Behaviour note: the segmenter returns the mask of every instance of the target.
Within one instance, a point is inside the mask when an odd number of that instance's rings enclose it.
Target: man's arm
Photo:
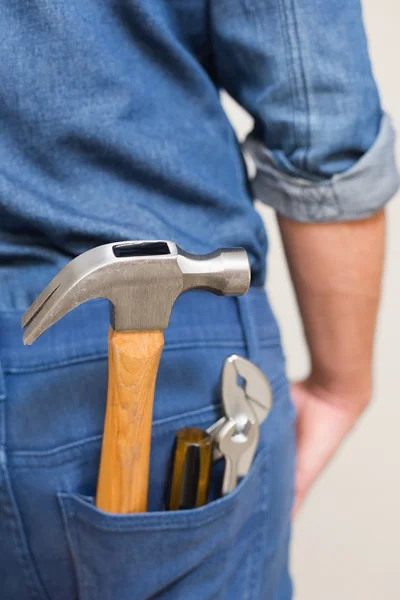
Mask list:
[[[394,134],[389,117],[383,113],[369,58],[360,0],[299,0],[295,2],[270,0],[257,4],[216,0],[211,5],[211,26],[216,80],[254,117],[254,128],[243,147],[252,156],[257,172],[251,183],[254,196],[276,210],[311,352],[312,370],[308,380],[293,387],[293,397],[298,409],[297,507],[309,487],[353,424],[370,397],[372,344],[382,268],[384,237],[384,220],[382,209],[398,188],[399,181],[394,158]]]
[[[287,259],[301,314],[311,358],[311,372],[306,381],[293,385],[293,398],[298,412],[297,425],[297,463],[295,513],[299,507],[308,489],[332,456],[347,433],[352,427],[370,399],[373,344],[376,316],[379,302],[384,250],[385,219],[382,211],[372,218],[347,223],[317,224],[298,223],[285,217],[279,217],[279,224]]]

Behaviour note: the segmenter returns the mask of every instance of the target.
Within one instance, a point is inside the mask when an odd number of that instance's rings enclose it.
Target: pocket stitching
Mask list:
[[[148,531],[151,536],[152,530],[156,535],[165,531],[178,531],[185,528],[188,536],[196,536],[198,531],[204,526],[213,527],[213,522],[222,514],[224,519],[232,519],[231,523],[237,533],[241,530],[235,524],[239,514],[237,504],[243,493],[246,494],[245,483],[249,483],[256,478],[259,483],[257,492],[248,503],[246,510],[248,513],[240,527],[245,527],[248,518],[256,516],[266,512],[269,505],[268,497],[269,481],[267,474],[270,469],[270,452],[264,447],[257,455],[253,463],[254,467],[238,488],[235,497],[231,498],[229,506],[219,508],[219,510],[213,512],[212,518],[198,520],[200,509],[195,509],[196,513],[192,511],[193,517],[197,516],[196,528],[185,519],[177,526],[176,521],[173,527],[166,527],[160,526],[159,519],[153,523],[151,528],[143,527],[143,523],[135,527],[119,529],[98,526],[98,523],[94,524],[90,520],[84,519],[85,525],[93,526],[101,535],[114,535],[119,532],[127,534]],[[90,530],[83,534],[78,522],[70,522],[70,518],[79,520],[80,515],[76,513],[72,504],[65,501],[75,495],[61,492],[57,495],[59,501],[75,576],[76,585],[79,593],[78,597],[90,599],[100,583],[98,581],[93,589],[93,574],[87,571],[88,566],[79,558],[85,555],[86,550],[83,535],[91,535]],[[254,539],[260,535],[257,524],[252,536],[251,546],[249,540],[248,553],[248,558],[250,562],[254,559]],[[226,537],[223,529],[220,533],[220,541]],[[104,517],[121,518],[117,515],[109,515],[105,513]],[[185,517],[185,511],[179,511],[179,518]],[[72,500],[83,502],[77,497]],[[89,509],[94,507],[88,505]],[[165,513],[159,516],[164,517]]]
[[[115,515],[103,512],[98,509],[78,494],[63,492],[57,493],[59,503],[64,511],[71,517],[82,521],[87,525],[95,529],[108,532],[123,533],[142,531],[150,531],[154,529],[163,530],[174,530],[186,528],[196,528],[210,523],[216,520],[223,514],[227,514],[233,511],[238,502],[246,484],[250,482],[256,475],[268,470],[269,459],[269,448],[263,448],[255,459],[254,468],[239,484],[235,490],[228,496],[215,501],[203,507],[190,511],[190,516],[187,511],[160,512],[140,513],[141,524],[132,522],[132,516],[136,520],[139,515]],[[78,505],[83,506],[84,513],[73,509]],[[171,519],[169,524],[162,523],[167,515]],[[261,503],[259,511],[265,511],[265,505]],[[95,518],[96,522],[91,519],[90,510]],[[212,514],[207,516],[207,511],[212,509]],[[221,502],[221,506],[216,506],[217,502]],[[106,522],[101,523],[100,519]]]

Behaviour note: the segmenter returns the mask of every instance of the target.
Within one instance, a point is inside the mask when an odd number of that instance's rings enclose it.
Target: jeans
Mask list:
[[[94,505],[106,397],[108,304],[100,299],[78,307],[50,329],[31,347],[22,346],[20,324],[21,312],[14,310],[0,312],[0,555],[0,596],[2,600],[143,600],[153,598],[177,600],[251,600],[290,600],[291,584],[287,566],[294,469],[294,412],[290,398],[278,328],[263,288],[254,287],[242,298],[220,298],[206,292],[191,292],[179,298],[173,310],[170,326],[165,332],[165,348],[161,359],[155,395],[150,469],[149,512],[141,514],[115,515],[100,511]],[[189,425],[206,428],[221,416],[220,375],[225,357],[234,353],[250,358],[268,376],[273,390],[273,409],[261,427],[260,442],[250,471],[229,496],[218,497],[224,463],[214,464],[209,504],[198,509],[166,512],[164,508],[170,460],[176,430]]]

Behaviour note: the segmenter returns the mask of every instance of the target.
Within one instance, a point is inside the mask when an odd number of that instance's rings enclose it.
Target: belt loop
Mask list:
[[[243,296],[235,298],[237,299],[238,309],[243,331],[243,333],[247,351],[248,359],[257,364],[259,360],[259,348],[257,334],[256,324],[254,320],[251,303],[251,288],[248,293]]]

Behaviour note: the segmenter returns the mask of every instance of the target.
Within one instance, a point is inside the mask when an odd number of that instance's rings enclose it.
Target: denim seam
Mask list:
[[[190,418],[199,417],[199,421],[205,421],[209,419],[215,411],[220,411],[222,407],[221,404],[214,404],[207,407],[193,411],[188,411],[184,413],[180,413],[178,416],[174,416],[168,417],[154,421],[153,425],[154,429],[154,433],[152,437],[157,437],[165,434],[164,430],[165,426],[175,422],[176,420],[183,421]]]
[[[8,503],[12,512],[11,517],[8,521],[9,527],[14,535],[15,543],[23,573],[24,573],[26,583],[30,590],[30,596],[31,600],[50,600],[47,594],[34,564],[33,559],[27,541],[16,499],[14,495],[6,464],[2,464],[3,474],[8,494]],[[6,501],[1,503],[3,507],[7,505],[7,497]]]
[[[49,370],[80,363],[107,359],[108,355],[107,351],[91,354],[78,356],[60,361],[43,364],[34,365],[30,367],[5,367],[4,371],[11,374],[24,373],[29,373]],[[229,347],[238,344],[244,345],[242,339],[224,341],[220,340],[209,340],[202,342],[193,342],[174,344],[168,344],[164,346],[163,352],[185,349],[193,349],[211,346],[212,344],[214,348],[219,347]]]
[[[82,446],[99,443],[102,438],[102,433],[94,436],[68,444],[53,449],[40,451],[22,450],[11,452],[11,458],[43,459],[57,456],[59,454],[66,454],[70,456],[71,452],[78,449]],[[202,409],[192,411],[158,420],[153,422],[152,438],[160,437],[170,432],[170,429],[165,430],[165,426],[176,421],[180,422],[190,418],[198,417],[199,422],[205,422],[217,411],[222,408],[219,403]],[[26,464],[22,465],[12,465],[19,469],[27,468],[32,466],[32,464]],[[69,461],[67,460],[56,463],[50,466],[57,466]]]
[[[57,494],[57,498],[61,513],[64,529],[67,540],[68,549],[71,560],[73,567],[75,578],[76,589],[78,590],[78,597],[81,597],[80,590],[79,565],[75,558],[75,553],[71,550],[73,549],[73,545],[70,532],[68,525],[68,516],[66,512],[66,508],[62,502],[61,502],[59,494]]]
[[[37,466],[46,468],[57,467],[72,460],[79,461],[77,457],[70,457],[74,451],[78,451],[80,447],[92,444],[96,445],[100,443],[102,438],[102,433],[97,435],[47,450],[16,450],[9,453],[13,468],[21,470]],[[195,418],[199,424],[205,423],[213,416],[215,412],[219,412],[223,409],[221,404],[214,404],[207,407],[160,419],[153,422],[152,439],[156,439],[163,436],[171,433],[171,424],[178,422],[183,424]],[[271,381],[272,386],[278,380],[279,384],[274,391],[275,405],[280,396],[282,391],[287,389],[287,382],[283,372]],[[65,457],[59,456],[59,460],[52,463],[44,465],[43,462],[46,458],[50,459],[63,454],[68,455]],[[18,459],[27,459],[23,464],[18,463]],[[84,461],[92,459],[81,458]]]
[[[263,513],[267,512],[269,507],[267,503],[269,486],[268,485],[270,474],[270,450],[265,450],[265,459],[261,466],[260,475],[261,485],[260,498],[261,502],[259,512]],[[256,583],[259,587],[259,573],[256,573],[256,565],[261,563],[256,560],[252,562],[248,571],[247,586],[246,585],[247,592],[245,600],[257,600],[260,596],[255,594]],[[259,534],[253,538],[254,549],[253,547],[253,555],[261,555],[261,542],[263,538],[262,532],[255,532]]]
[[[308,166],[308,157],[311,144],[310,113],[310,108],[309,93],[302,50],[302,46],[300,38],[298,17],[296,5],[296,0],[289,0],[291,4],[292,13],[294,17],[294,35],[297,44],[296,48],[299,58],[298,62],[300,75],[302,86],[297,86],[298,94],[301,88],[303,94],[304,104],[306,111],[306,129],[305,133],[306,135],[304,143],[304,153],[301,162],[305,170]]]
[[[74,449],[78,448],[83,445],[87,445],[96,442],[100,441],[102,436],[101,434],[97,434],[97,435],[64,445],[53,449],[40,451],[33,451],[25,450],[15,451],[11,453],[11,457],[22,457],[26,456],[33,457],[50,457],[59,453],[60,452],[67,452]]]
[[[110,524],[109,526],[93,523],[88,519],[86,519],[76,512],[72,507],[68,506],[67,511],[69,516],[74,518],[95,529],[110,533],[128,533],[133,530],[134,532],[143,531],[151,531],[155,529],[159,530],[176,530],[185,529],[192,524],[192,528],[197,528],[215,521],[222,515],[230,514],[237,503],[236,497],[231,499],[229,507],[223,506],[220,508],[214,508],[213,514],[197,523],[194,522],[193,519],[187,518],[182,514],[180,523],[165,525],[162,524],[162,517],[158,519],[154,519],[152,523],[148,526],[143,525],[132,528],[132,524],[128,522],[126,524],[122,523],[119,526]],[[74,495],[59,493],[57,497],[69,501]],[[107,513],[103,516],[107,519]],[[77,498],[74,499],[79,501]]]
[[[291,92],[293,115],[293,136],[296,149],[304,145],[305,151],[302,159],[302,163],[305,167],[307,163],[307,153],[310,146],[310,113],[307,83],[305,73],[304,62],[302,56],[299,35],[297,14],[294,0],[278,0],[278,7],[283,40]],[[299,138],[298,115],[296,111],[296,105],[300,107],[303,103],[305,108],[306,121],[305,138],[304,143],[300,144]],[[293,15],[293,26],[290,26],[290,14]],[[288,2],[292,6],[287,6]]]
[[[266,469],[269,453],[268,449],[264,448],[259,454],[254,464],[254,468],[248,475],[231,494],[228,507],[224,502],[218,507],[214,506],[212,516],[201,518],[202,514],[196,513],[196,521],[194,518],[194,512],[186,516],[183,510],[179,516],[179,523],[175,523],[163,524],[164,519],[163,515],[153,517],[152,522],[147,525],[144,523],[132,527],[130,520],[130,516],[118,516],[121,520],[119,524],[114,522],[108,525],[95,523],[79,514],[70,506],[65,506],[69,516],[73,517],[96,529],[112,533],[124,533],[132,531],[151,531],[155,529],[159,530],[177,530],[189,527],[196,528],[211,523],[217,519],[223,514],[229,514],[233,510],[240,499],[241,493],[245,492],[244,487],[249,483],[258,475]],[[86,502],[75,495],[62,492],[59,492],[57,495],[61,502],[66,499],[68,505],[72,495],[73,500],[89,507]],[[114,520],[116,516],[105,513],[103,516],[105,520]],[[207,510],[207,505],[200,510]],[[257,513],[262,511],[261,506]]]
[[[4,397],[0,398],[0,450],[3,450],[5,453],[6,447],[6,400],[7,400],[5,395]]]
[[[254,561],[254,568],[252,580],[253,582],[253,596],[255,600],[261,596],[260,583],[261,585],[260,572],[256,573],[256,566],[258,566],[258,571],[260,571],[260,565],[261,561]],[[260,534],[255,541],[257,555],[262,555],[262,547],[267,544],[266,533],[268,525],[263,529],[261,529]],[[265,479],[263,483],[264,495],[264,501],[261,507],[264,510],[261,512],[267,512],[269,507],[267,498],[268,494],[268,489],[266,473],[267,472],[265,469],[264,477]],[[267,523],[269,523],[270,519],[266,519]],[[271,467],[269,464],[269,469],[271,473]]]
[[[285,0],[278,0],[277,6],[278,6],[279,17],[283,41],[284,41],[284,46],[285,56],[287,68],[290,91],[292,102],[292,120],[293,126],[292,128],[293,138],[295,146],[299,145],[297,137],[297,129],[295,125],[296,121],[295,100],[295,84],[293,81],[293,71],[291,67],[291,62],[289,58],[288,49],[290,49],[290,41],[288,31],[285,25],[285,19],[286,13],[284,5]]]
[[[0,402],[6,399],[6,389],[4,375],[4,370],[0,360]],[[1,444],[4,437],[2,437],[4,436],[0,437],[0,444]]]
[[[254,570],[253,565],[253,557],[252,553],[247,557],[246,572],[245,597],[242,600],[251,600],[252,583],[253,579],[252,580]],[[253,544],[258,532],[256,529],[252,538]]]
[[[108,355],[106,351],[97,353],[77,356],[72,358],[60,361],[43,364],[34,365],[27,367],[13,367],[3,366],[4,373],[12,374],[31,373],[41,372],[57,368],[78,364],[85,362],[92,362],[107,359]],[[208,347],[211,345],[215,348],[223,348],[235,345],[245,346],[244,340],[240,338],[228,340],[213,339],[195,342],[183,342],[166,344],[164,348],[164,352],[203,348]],[[260,340],[259,345],[264,348],[274,347],[279,341],[279,335],[275,334],[267,339]]]
[[[32,593],[32,600],[49,600],[30,551],[22,521],[19,508],[13,489],[8,467],[7,453],[6,420],[6,394],[5,381],[2,390],[3,394],[0,400],[0,425],[1,429],[0,452],[0,468],[3,473],[4,487],[0,486],[0,494],[5,494],[5,501],[0,502],[0,505],[4,507],[8,506],[10,514],[8,520],[9,529],[13,531],[15,539],[15,544],[22,568],[25,574],[25,579]],[[0,377],[2,374],[2,369],[0,364]]]
[[[253,316],[248,306],[247,296],[237,297],[238,310],[242,328],[248,358],[255,363],[258,364],[258,354],[259,342],[253,322]]]

